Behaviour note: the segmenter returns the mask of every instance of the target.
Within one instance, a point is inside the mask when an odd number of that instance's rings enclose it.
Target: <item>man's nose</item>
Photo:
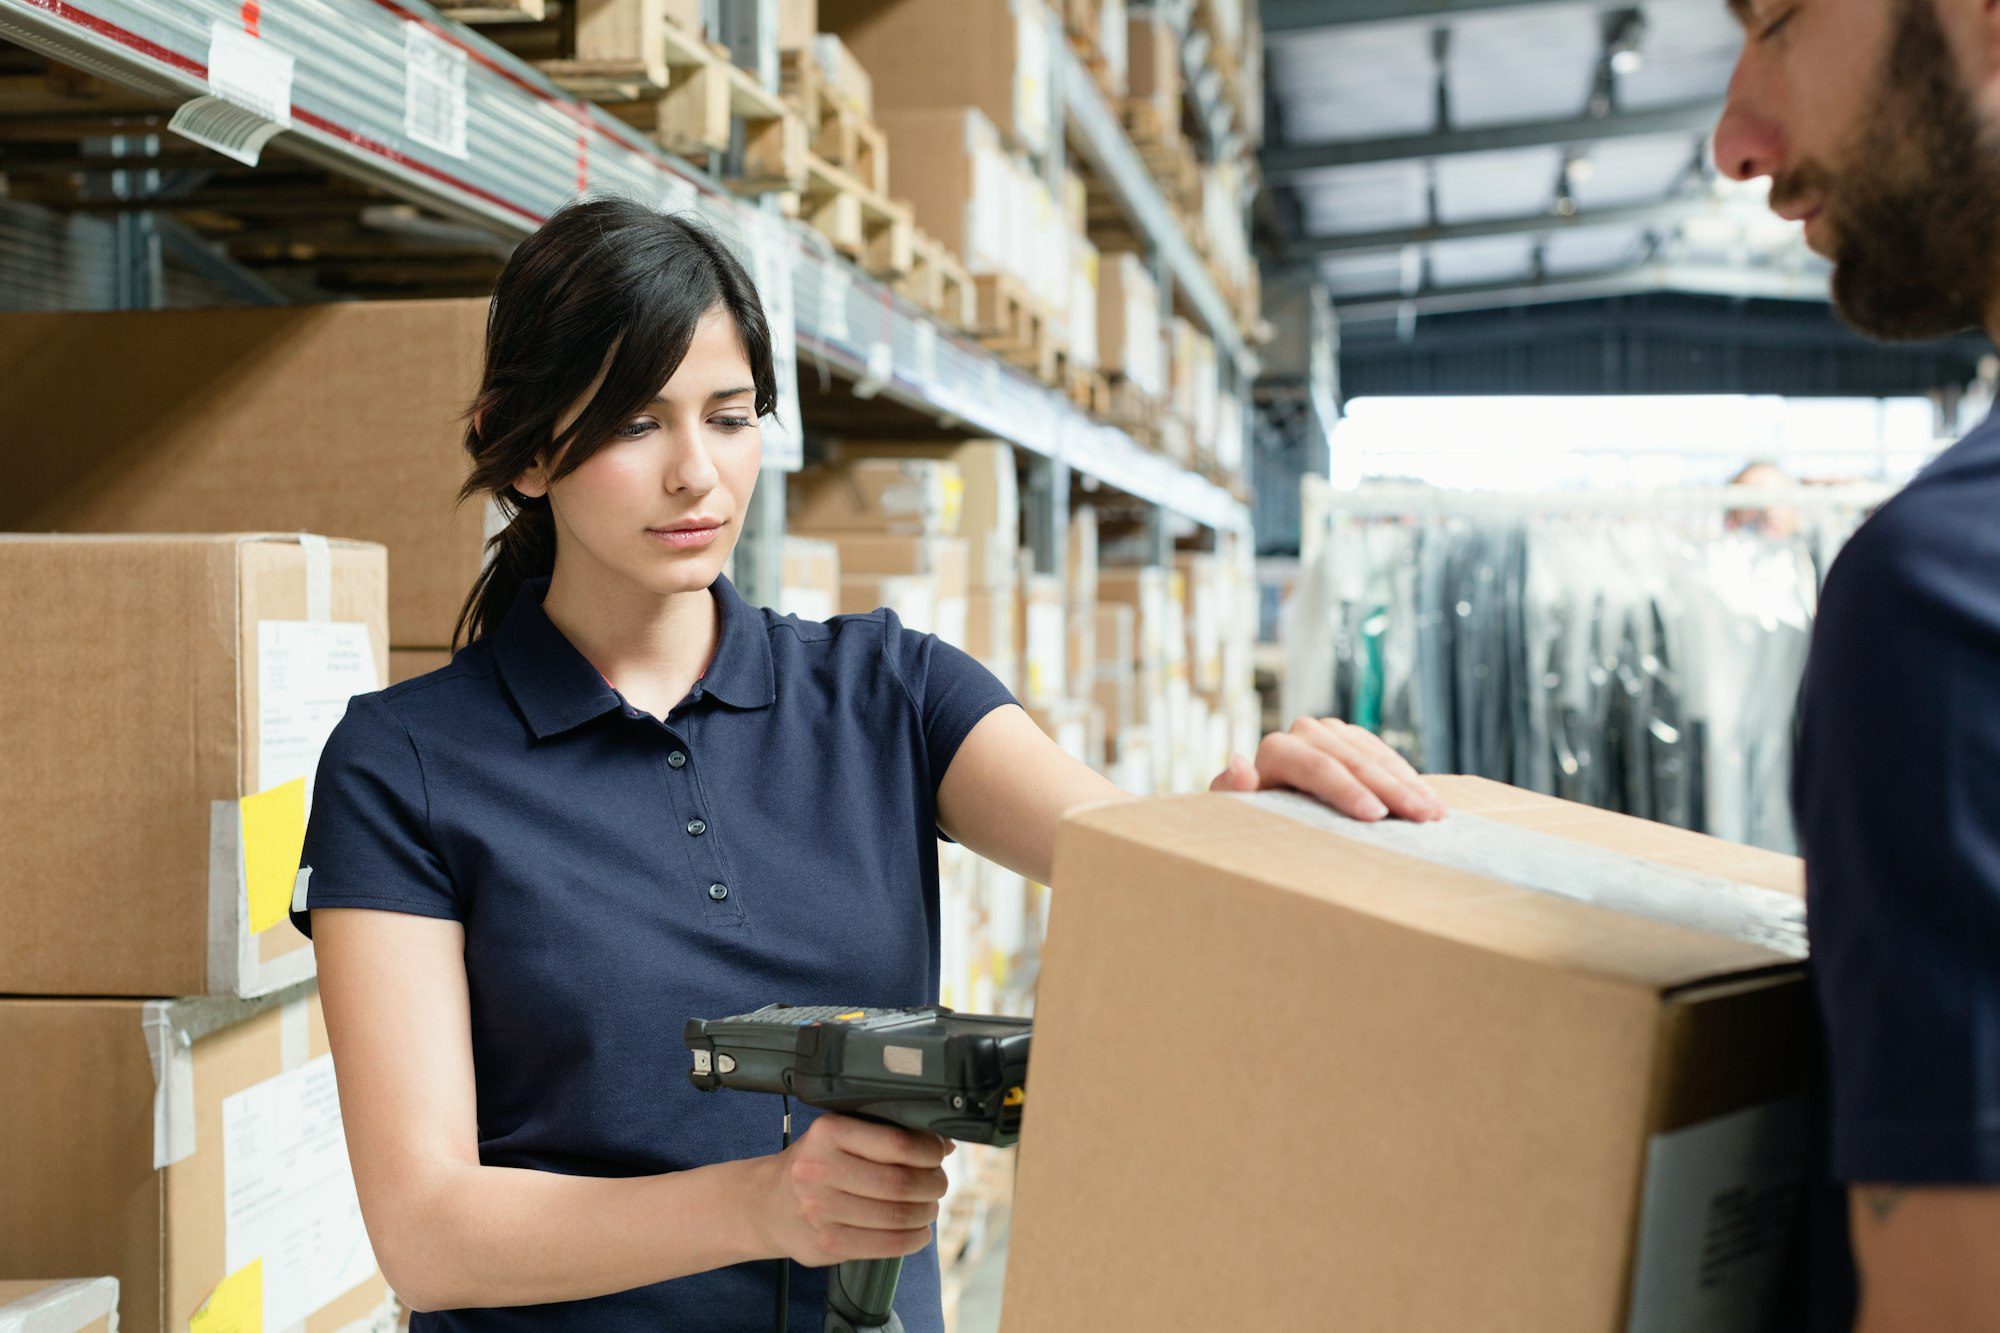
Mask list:
[[[1715,133],[1713,145],[1718,170],[1735,181],[1749,181],[1760,177],[1777,175],[1783,167],[1784,139],[1778,123],[1765,108],[1760,94],[1760,81],[1748,51],[1739,61],[1732,77],[1722,115]]]

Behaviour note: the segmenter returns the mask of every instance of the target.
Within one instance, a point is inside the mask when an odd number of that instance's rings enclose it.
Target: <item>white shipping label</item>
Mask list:
[[[257,790],[265,790],[303,776],[307,781],[308,801],[320,753],[330,732],[343,716],[352,695],[381,689],[368,626],[358,622],[265,621],[258,624],[259,738]]]
[[[1767,1328],[1777,1311],[1791,1231],[1808,1166],[1808,1104],[1802,1095],[1756,1106],[1652,1137],[1648,1149],[1628,1333],[1750,1333]]]
[[[223,1099],[226,1271],[235,1272],[254,1260],[262,1259],[263,1328],[290,1328],[373,1275],[376,1265],[358,1206],[339,1108],[331,1054]]]
[[[176,134],[249,166],[256,166],[266,143],[285,127],[219,96],[201,96],[182,104],[169,121],[168,128]]]
[[[850,340],[851,332],[848,314],[848,303],[853,281],[844,264],[829,258],[822,261],[819,297],[819,325],[822,336],[830,340],[845,341]]]
[[[777,390],[775,415],[761,422],[763,468],[797,472],[804,462],[802,414],[798,391],[796,320],[793,280],[793,239],[783,219],[752,209],[745,214],[754,277],[765,312]]]
[[[928,390],[937,379],[937,362],[938,338],[936,326],[927,319],[919,319],[913,325],[914,333],[911,371],[913,380]]]
[[[405,22],[405,133],[409,139],[460,159],[467,159],[467,52],[415,20]]]
[[[291,103],[294,57],[267,42],[219,20],[212,24],[207,76],[211,92],[284,128],[291,124]]]

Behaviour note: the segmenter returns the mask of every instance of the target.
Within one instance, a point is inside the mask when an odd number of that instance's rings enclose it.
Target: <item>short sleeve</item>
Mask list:
[[[320,757],[301,858],[304,893],[303,911],[296,893],[290,919],[301,932],[311,936],[310,909],[331,906],[372,908],[439,918],[462,919],[456,890],[431,838],[428,800],[420,758],[410,733],[379,694],[356,695],[330,735]]]
[[[1824,594],[1801,703],[1795,806],[1808,872],[1812,968],[1826,1034],[1832,1170],[1840,1181],[1912,1184],[2000,1182],[2000,580],[1991,523],[1946,497],[1909,493],[1864,527],[1837,561]]]
[[[891,668],[903,682],[920,714],[933,792],[942,781],[957,750],[976,724],[994,709],[1018,702],[1012,692],[987,668],[964,651],[931,634],[920,633],[903,626],[894,611],[885,611],[884,650]]]

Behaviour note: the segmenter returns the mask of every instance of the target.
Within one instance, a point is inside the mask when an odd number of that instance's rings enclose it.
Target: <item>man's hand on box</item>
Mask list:
[[[1366,729],[1335,719],[1299,718],[1287,731],[1268,734],[1260,743],[1254,763],[1237,754],[1211,784],[1211,792],[1243,792],[1282,787],[1300,791],[1355,819],[1375,821],[1392,814],[1418,823],[1444,816],[1447,809],[1411,766],[1385,742]]]

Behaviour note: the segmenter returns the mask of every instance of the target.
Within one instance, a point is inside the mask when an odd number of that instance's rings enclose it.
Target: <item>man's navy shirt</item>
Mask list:
[[[725,578],[715,582],[719,638],[708,672],[664,720],[630,707],[542,611],[547,579],[527,584],[495,633],[459,651],[445,668],[353,700],[321,757],[301,864],[312,868],[296,926],[310,935],[311,907],[379,908],[463,923],[482,1163],[601,1177],[652,1175],[779,1151],[780,1098],[693,1089],[682,1031],[687,1018],[737,1015],[772,1002],[894,1007],[935,1003],[938,993],[937,787],[959,745],[981,717],[1014,699],[990,673],[957,648],[903,627],[891,611],[807,623],[748,605]],[[768,1261],[730,1267],[581,1302],[416,1314],[413,1333],[615,1332],[770,1329],[778,1264]],[[906,1260],[895,1308],[910,1333],[942,1333],[936,1244]],[[827,1272],[794,1266],[790,1327],[818,1329]],[[794,1137],[818,1114],[795,1106]]]
[[[1794,796],[1807,872],[1812,965],[1826,1049],[1828,1171],[1837,1188],[1819,1220],[1832,1243],[1817,1247],[1814,1327],[1850,1329],[1854,1296],[1846,1242],[1843,1185],[1874,1182],[1912,1185],[2000,1183],[2000,418],[1989,417],[1862,526],[1836,561],[1824,589],[1802,696]]]

